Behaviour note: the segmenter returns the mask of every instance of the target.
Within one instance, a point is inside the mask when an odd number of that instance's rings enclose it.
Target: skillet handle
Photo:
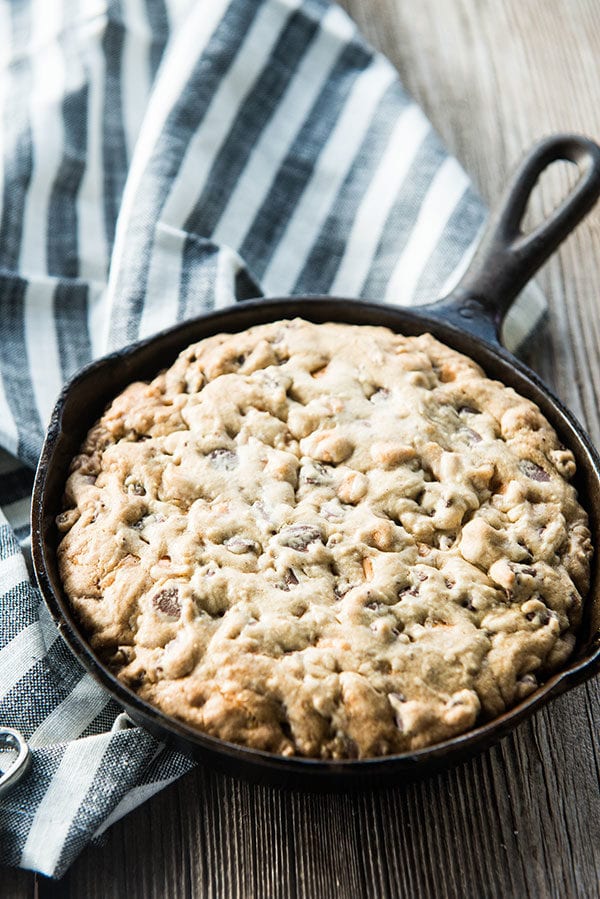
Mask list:
[[[498,343],[502,323],[514,300],[524,286],[565,238],[591,209],[600,195],[600,146],[590,139],[574,134],[556,134],[537,143],[521,162],[509,183],[497,210],[491,215],[482,240],[466,273],[453,291],[431,307],[431,312],[486,340]],[[542,173],[557,160],[571,161],[580,169],[580,177],[565,199],[531,233],[523,233],[521,225],[531,195]]]

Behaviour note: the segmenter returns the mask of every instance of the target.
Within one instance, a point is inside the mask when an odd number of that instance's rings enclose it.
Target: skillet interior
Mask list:
[[[411,753],[366,760],[328,761],[282,757],[224,742],[195,730],[148,705],[117,680],[92,653],[67,603],[58,572],[56,556],[58,534],[53,521],[58,513],[70,462],[91,425],[99,416],[108,402],[132,380],[148,379],[173,362],[178,353],[191,343],[222,331],[238,332],[250,326],[299,315],[313,322],[337,321],[353,324],[383,325],[403,334],[414,335],[429,331],[437,338],[477,361],[491,377],[497,378],[535,402],[576,457],[578,472],[574,483],[589,514],[594,547],[600,543],[600,459],[579,424],[529,369],[501,348],[482,341],[447,321],[443,305],[421,311],[328,297],[254,300],[185,322],[150,339],[105,358],[84,369],[63,391],[53,414],[37,472],[32,505],[32,541],[35,570],[44,598],[63,636],[79,660],[138,722],[162,739],[230,773],[273,784],[325,790],[366,786],[387,786],[457,762],[495,743],[519,722],[554,697],[600,671],[600,620],[599,553],[593,555],[591,587],[584,608],[584,619],[574,657],[567,666],[516,707],[470,731],[437,745]]]

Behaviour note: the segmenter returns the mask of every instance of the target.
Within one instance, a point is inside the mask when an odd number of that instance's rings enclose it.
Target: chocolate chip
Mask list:
[[[386,400],[390,397],[391,393],[389,389],[382,387],[375,389],[373,394],[369,398],[372,403],[379,403]]]
[[[531,622],[535,622],[538,626],[542,627],[548,624],[551,616],[549,611],[546,609],[540,610],[534,612],[530,612],[525,615],[526,619]]]
[[[419,591],[417,587],[413,587],[409,585],[399,590],[397,595],[400,599],[406,596],[418,596]]]
[[[469,427],[465,427],[459,430],[461,435],[462,433],[470,444],[481,442],[483,438],[478,432]]]
[[[532,461],[530,460],[522,460],[519,466],[521,470],[526,476],[535,481],[542,482],[550,482],[550,475],[541,467]]]
[[[404,724],[401,712],[401,707],[402,703],[406,702],[406,698],[403,694],[396,692],[388,694],[388,698],[389,702],[394,712],[394,718],[396,726],[400,732],[404,732]]]
[[[222,470],[231,471],[238,465],[238,458],[235,452],[225,448],[219,448],[210,452],[208,455],[211,465],[215,468]]]
[[[142,515],[142,516],[132,523],[131,523],[130,527],[134,530],[139,531],[143,530],[147,522],[147,515]]]
[[[311,465],[303,467],[300,476],[300,480],[304,483],[312,485],[320,485],[329,484],[331,481],[331,469],[327,466],[316,462]]]
[[[307,525],[296,525],[285,528],[280,532],[281,544],[301,552],[307,552],[309,544],[322,540],[322,535],[318,528]]]
[[[255,541],[240,537],[235,536],[225,540],[223,545],[231,552],[235,554],[244,554],[250,552],[257,553],[258,547]]]
[[[153,597],[152,602],[156,609],[167,618],[176,619],[180,617],[181,608],[179,603],[178,592],[177,588],[165,588],[158,593]]]
[[[251,508],[265,521],[270,522],[270,517],[266,506],[264,502],[260,501],[257,501],[253,503]]]
[[[284,575],[283,582],[277,584],[277,588],[285,592],[289,592],[290,588],[298,584],[299,580],[293,569],[289,568]]]

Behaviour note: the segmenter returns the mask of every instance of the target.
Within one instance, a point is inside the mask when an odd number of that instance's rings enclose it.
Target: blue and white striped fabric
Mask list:
[[[192,764],[128,723],[117,707],[72,659],[44,610],[27,570],[29,495],[46,422],[62,383],[90,358],[205,310],[263,294],[333,293],[407,304],[430,300],[450,286],[464,269],[484,220],[485,210],[456,161],[447,154],[421,112],[403,90],[391,65],[367,47],[343,11],[323,0],[0,0],[0,480],[0,724],[20,729],[32,748],[33,762],[25,778],[0,803],[0,862],[60,876],[81,849],[115,820],[189,769]],[[530,332],[544,306],[531,300],[516,307],[509,333],[513,345]]]

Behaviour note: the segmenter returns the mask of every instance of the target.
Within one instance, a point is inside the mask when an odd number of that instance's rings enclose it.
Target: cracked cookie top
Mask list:
[[[403,337],[381,327],[310,323],[296,319],[214,336],[184,350],[174,364],[149,383],[133,383],[115,399],[91,430],[73,463],[57,525],[62,533],[58,561],[65,590],[98,654],[125,684],[165,712],[222,739],[282,754],[329,758],[365,757],[417,749],[457,734],[523,699],[571,654],[588,584],[591,548],[586,516],[570,483],[576,464],[538,408],[503,384],[489,379],[474,362],[429,336]]]

